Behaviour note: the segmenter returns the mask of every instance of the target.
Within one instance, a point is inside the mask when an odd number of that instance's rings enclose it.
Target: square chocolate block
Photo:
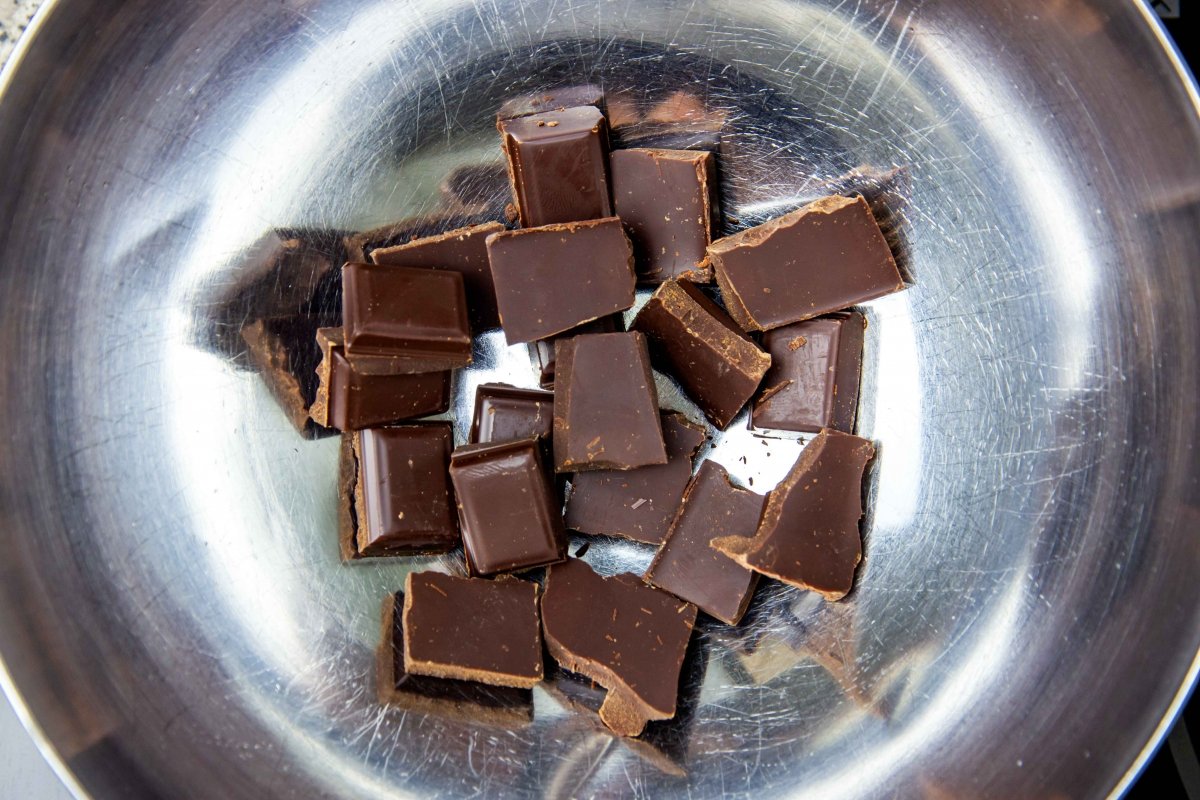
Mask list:
[[[620,220],[611,218],[491,234],[487,240],[494,286],[506,340],[510,344],[531,342],[553,336],[599,318],[631,307],[636,296],[632,248]]]
[[[587,333],[603,333],[624,332],[623,315],[619,313],[603,317],[546,339],[539,340],[529,344],[531,359],[539,372],[539,385],[544,389],[552,390],[554,386],[556,366],[555,347],[557,340]]]
[[[503,384],[490,383],[479,386],[476,391],[474,413],[469,439],[470,443],[493,443],[523,439],[536,438],[548,442],[553,433],[553,392],[523,389]]]
[[[468,567],[472,574],[485,575],[540,566],[565,559],[567,542],[563,526],[560,502],[541,459],[541,448],[536,438],[491,444],[469,445],[456,450],[451,459],[449,473],[454,486]]]
[[[508,163],[514,198],[521,226],[530,227],[610,217],[613,213],[607,171],[608,134],[604,114],[593,106],[577,106],[498,122]]]
[[[472,338],[468,319],[463,277],[459,272],[350,262],[342,268],[345,354],[354,368],[363,374],[397,374],[441,371],[471,364]]]
[[[763,381],[764,390],[753,406],[752,427],[815,433],[827,428],[853,433],[859,392],[865,321],[860,313],[852,312],[809,320],[769,331],[763,337],[763,345],[771,355],[772,365]]]

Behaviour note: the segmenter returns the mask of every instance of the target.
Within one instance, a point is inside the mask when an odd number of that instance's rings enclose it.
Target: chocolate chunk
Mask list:
[[[646,335],[654,365],[675,378],[716,427],[724,429],[753,395],[770,365],[772,359],[743,333],[723,311],[697,287],[686,281],[669,281],[661,286],[637,315],[631,328]]]
[[[585,533],[622,537],[653,544],[660,544],[666,535],[692,473],[692,459],[707,437],[703,428],[690,422],[681,413],[669,412],[661,415],[662,430],[668,459],[667,463],[620,471],[601,471],[581,472],[574,475],[565,513],[566,527]]]
[[[715,180],[715,161],[709,152],[637,148],[615,151],[610,158],[615,212],[627,226],[634,249],[637,276],[640,283],[656,284],[670,278],[683,278],[705,282],[711,279],[705,251],[711,240],[712,220],[712,202]]]
[[[829,429],[821,432],[803,451],[789,474],[769,496],[754,537],[729,536],[713,539],[711,546],[746,567],[794,586],[816,592],[830,600],[841,599],[851,590],[857,565],[861,559],[862,478],[866,466],[875,453],[871,441]]]
[[[556,472],[573,472],[604,469],[623,470],[668,462],[659,418],[658,403],[644,336],[638,332],[605,334],[589,334],[559,341],[556,346],[556,377],[553,448]]]
[[[763,495],[733,486],[725,469],[713,461],[705,461],[687,488],[667,536],[645,575],[646,581],[698,606],[701,610],[731,625],[736,625],[744,615],[757,583],[757,575],[721,553],[714,551],[709,544],[712,539],[723,536],[750,536],[756,530],[766,499]]]
[[[395,374],[441,371],[471,364],[472,339],[467,314],[463,276],[455,271],[411,268],[385,265],[350,263],[342,268],[345,354],[356,370],[364,374]]]
[[[323,355],[316,372],[319,379],[319,387],[309,413],[318,425],[344,431],[351,431],[444,412],[450,407],[451,371],[392,375],[363,375],[354,370],[345,355],[341,328],[322,328],[317,331],[317,341]]]
[[[497,301],[506,339],[510,345],[546,338],[632,306],[635,290],[632,248],[619,219],[613,218],[491,234],[486,240]]]
[[[675,716],[680,672],[696,616],[696,607],[642,583],[637,577],[628,573],[602,579],[583,561],[572,559],[548,569],[542,601],[542,625],[548,651],[562,667],[595,680],[609,690],[599,714],[606,724],[620,735],[635,736],[641,733],[647,721]]]
[[[534,342],[529,344],[531,358],[539,369],[539,383],[543,389],[553,389],[555,380],[555,370],[556,366],[555,345],[557,340],[587,333],[601,333],[624,332],[623,315],[618,313],[600,318],[552,337]]]
[[[608,136],[604,114],[590,105],[545,112],[499,122],[520,224],[524,227],[530,227],[602,218],[613,215],[607,171]]]
[[[491,222],[413,240],[405,244],[374,249],[370,257],[375,264],[439,270],[450,270],[460,273],[463,277],[469,315],[474,333],[499,326],[499,321],[486,244],[487,236],[506,229],[501,223]]]
[[[533,438],[494,444],[465,446],[453,452],[449,472],[455,489],[468,567],[473,574],[488,575],[504,571],[531,568],[562,560],[566,555],[567,542],[563,526],[560,502],[541,459],[541,449],[537,440]]]
[[[503,103],[497,115],[497,120],[507,120],[555,110],[587,106],[592,106],[604,111],[605,93],[600,86],[593,84],[582,84],[555,88],[511,98]]]
[[[536,583],[510,578],[495,580],[457,577],[434,572],[409,573],[406,580],[403,614],[404,665],[407,672],[419,675],[528,689],[543,680],[543,666],[538,604],[539,588]]]
[[[532,690],[507,687],[489,686],[475,682],[431,677],[408,673],[404,666],[403,608],[405,595],[402,591],[385,598],[383,606],[382,642],[377,655],[377,685],[380,702],[420,713],[439,716],[474,724],[481,724],[511,729],[523,727],[533,721]]]
[[[905,288],[891,251],[864,198],[826,197],[769,222],[714,242],[707,250],[730,315],[746,330],[766,330],[843,309]]]
[[[470,443],[491,443],[533,438],[549,441],[553,432],[553,392],[523,389],[503,384],[490,383],[479,386],[476,391],[474,413],[469,439]]]
[[[365,430],[345,435],[341,478],[341,489],[345,510],[341,516],[343,558],[443,553],[452,550],[460,541],[447,470],[452,446],[452,427],[446,423],[425,423]]]
[[[764,392],[755,403],[752,416],[752,427],[817,433],[825,427],[852,433],[857,411],[865,321],[861,314],[852,312],[809,320],[769,331],[763,337],[763,345],[771,355],[772,365],[763,382]]]

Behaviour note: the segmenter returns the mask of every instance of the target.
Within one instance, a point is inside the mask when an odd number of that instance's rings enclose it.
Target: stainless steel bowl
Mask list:
[[[1090,797],[1121,790],[1151,751],[1194,680],[1200,636],[1200,530],[1196,414],[1200,295],[1200,131],[1196,90],[1145,8],[1131,0],[630,2],[362,0],[53,0],[4,73],[0,116],[0,410],[5,432],[0,460],[0,643],[9,689],[74,785],[99,797],[349,798],[417,796]],[[728,113],[741,155],[725,164],[726,203],[742,224],[787,208],[853,166],[905,167],[912,179],[900,237],[916,287],[871,305],[861,431],[879,442],[859,587],[845,603],[827,607],[798,592],[766,589],[746,632],[705,625],[685,690],[686,713],[646,744],[619,741],[539,688],[533,724],[512,729],[377,706],[371,668],[380,598],[402,582],[405,564],[339,565],[333,532],[336,442],[299,439],[254,374],[198,345],[213,288],[237,280],[258,237],[277,225],[369,226],[430,209],[450,166],[499,158],[489,114],[506,95],[582,76],[651,94],[688,86]],[[714,452],[762,490],[786,467],[799,444],[732,433]],[[491,344],[459,390],[496,373],[529,384],[523,353]],[[645,551],[607,541],[591,557],[608,569],[645,563]]]

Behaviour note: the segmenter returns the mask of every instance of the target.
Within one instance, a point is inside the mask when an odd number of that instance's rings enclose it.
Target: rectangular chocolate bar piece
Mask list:
[[[572,479],[572,489],[566,504],[565,521],[568,528],[590,534],[622,537],[653,544],[660,544],[666,535],[692,473],[693,458],[707,438],[704,428],[691,422],[676,411],[661,414],[662,431],[668,458],[668,463],[621,471],[602,470],[576,473]]]
[[[461,274],[455,271],[412,268],[377,264],[349,263],[342,268],[345,354],[355,369],[363,374],[393,374],[441,371],[466,366],[472,361],[472,338],[467,312],[464,282]]]
[[[500,317],[507,342],[511,344],[530,342],[553,336],[599,318],[631,307],[636,296],[632,248],[619,219],[611,218],[491,234],[486,240]]]
[[[463,276],[468,312],[474,334],[497,326],[499,321],[485,239],[490,235],[506,229],[499,222],[490,222],[413,240],[407,243],[373,250],[370,257],[375,264],[415,268],[456,271]]]
[[[711,153],[700,151],[633,148],[616,151],[610,157],[615,212],[627,226],[634,249],[638,283],[657,284],[672,277],[705,282],[712,280],[706,252],[711,239],[715,182],[715,160]]]
[[[445,553],[457,546],[460,540],[448,473],[449,460],[452,447],[452,431],[449,423],[424,423],[362,430],[345,436],[341,480],[345,509],[341,517],[343,558]]]
[[[322,328],[317,331],[317,341],[323,357],[316,370],[319,381],[316,397],[310,408],[311,417],[318,425],[342,431],[352,431],[444,412],[449,410],[452,372],[448,371],[392,375],[364,375],[354,370],[345,355],[342,328]]]
[[[605,469],[623,470],[655,464],[664,464],[668,461],[659,416],[658,401],[644,336],[637,332],[604,334],[586,334],[557,342],[553,448],[556,472],[575,472]]]
[[[805,448],[793,468],[777,488],[770,493],[756,532],[752,537],[725,536],[712,539],[711,546],[748,568],[791,585],[819,593],[828,600],[839,600],[850,591],[861,554],[862,481],[865,467],[875,454],[871,441],[826,428]]]
[[[850,198],[835,196],[821,199],[774,220],[711,243],[708,253],[729,314],[747,331],[767,330],[840,310],[905,288],[891,250],[863,197]]]
[[[545,112],[582,106],[592,106],[604,111],[605,93],[600,86],[591,83],[552,88],[511,98],[503,103],[497,115],[497,120],[507,120]]]
[[[638,736],[648,720],[669,719],[675,715],[680,673],[697,613],[693,605],[647,585],[634,575],[624,574],[606,578],[596,574],[588,564],[575,558],[548,569],[542,601],[542,625],[548,651],[563,668],[595,680],[609,690],[600,711],[601,719],[618,735]]]
[[[713,617],[732,625],[738,624],[745,612],[757,584],[757,575],[711,547],[710,540],[723,536],[751,536],[755,531],[766,500],[765,496],[733,486],[724,468],[712,461],[705,461],[688,486],[665,539],[644,577],[647,582],[694,604]]]
[[[540,566],[565,559],[567,544],[558,497],[541,459],[541,447],[537,439],[532,438],[493,444],[464,446],[456,450],[451,459],[449,473],[454,486],[467,562],[472,574],[485,575]]]
[[[475,682],[415,675],[406,671],[404,665],[403,613],[405,593],[397,592],[386,597],[383,604],[382,640],[377,659],[377,688],[380,702],[415,712],[443,717],[473,724],[480,724],[508,729],[520,729],[533,721],[532,690],[509,687],[490,686]]]
[[[469,439],[470,443],[491,443],[533,438],[549,442],[553,431],[553,392],[523,389],[503,384],[488,383],[478,387],[476,391],[474,413]]]
[[[607,164],[608,137],[605,117],[599,109],[591,106],[577,106],[497,122],[507,159],[515,204],[523,228],[609,217],[612,213]]]
[[[638,314],[630,328],[646,335],[654,365],[674,377],[717,428],[724,429],[754,394],[771,363],[771,358],[741,331],[723,310],[691,282],[672,280],[662,284]]]
[[[859,392],[865,321],[859,312],[851,312],[809,320],[769,331],[763,337],[763,345],[771,355],[772,365],[763,381],[764,390],[753,406],[752,427],[816,433],[825,427],[853,433]]]
[[[539,375],[539,385],[544,389],[554,389],[556,362],[555,347],[557,340],[587,333],[603,333],[624,332],[623,315],[619,313],[603,317],[546,339],[539,340],[529,344],[531,359],[538,369]]]
[[[448,679],[477,681],[484,684],[530,689],[543,679],[543,664],[539,617],[539,586],[535,583],[509,578],[494,580],[457,577],[434,572],[409,573],[406,580],[403,614],[404,666],[408,673]]]

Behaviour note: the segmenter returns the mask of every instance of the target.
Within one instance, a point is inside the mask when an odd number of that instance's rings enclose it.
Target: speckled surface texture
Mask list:
[[[0,65],[6,60],[40,3],[40,0],[0,0]]]

